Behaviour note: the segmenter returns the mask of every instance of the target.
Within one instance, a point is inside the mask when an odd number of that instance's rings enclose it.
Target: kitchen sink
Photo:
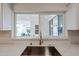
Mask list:
[[[21,55],[22,56],[45,56],[46,48],[45,46],[40,46],[42,47],[38,46],[34,46],[32,47],[28,46],[23,52]],[[55,47],[46,47],[48,48],[49,56],[61,56],[61,54],[57,51]]]

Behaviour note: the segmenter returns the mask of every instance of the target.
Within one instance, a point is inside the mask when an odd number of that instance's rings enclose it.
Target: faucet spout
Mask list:
[[[42,39],[42,35],[40,31],[40,40],[39,45],[42,45],[43,41]]]

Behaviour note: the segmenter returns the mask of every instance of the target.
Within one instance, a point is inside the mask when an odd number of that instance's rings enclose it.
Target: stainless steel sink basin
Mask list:
[[[30,56],[45,56],[45,47],[27,47],[23,53],[22,52],[22,56],[27,56],[25,55]]]
[[[46,47],[41,46],[43,47],[36,46],[30,47],[28,46],[21,55],[22,56],[45,56],[46,48],[45,50]],[[55,47],[47,47],[49,52],[50,56],[61,56],[61,54],[57,51]]]
[[[48,47],[50,55],[53,56],[61,56],[61,55],[57,50],[55,47]]]

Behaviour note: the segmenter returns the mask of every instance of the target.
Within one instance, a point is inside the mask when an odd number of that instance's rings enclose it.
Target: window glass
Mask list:
[[[35,35],[35,25],[38,25],[39,24],[39,20],[37,19],[39,19],[37,14],[16,14],[15,17],[16,15],[15,21],[16,23],[15,28],[16,26],[15,31],[16,29],[15,34],[17,37],[24,37],[29,36],[27,37],[34,36],[37,34],[38,35],[40,33],[36,33]]]
[[[53,14],[42,14],[44,15],[40,15],[40,21],[41,25],[40,23],[42,34],[42,35],[47,37],[48,36],[53,36],[51,37],[56,36],[61,36],[63,33],[63,15]],[[44,29],[45,29],[45,30],[44,31]]]
[[[36,36],[40,37],[40,33],[41,31],[41,35],[44,37],[48,37],[52,36],[50,37],[58,36],[62,36],[63,34],[63,15],[61,14],[52,14],[54,13],[50,14],[25,14],[27,13],[23,14],[18,14],[20,13],[17,14],[16,12],[15,17],[15,24],[14,22],[15,26],[14,28],[15,28],[14,32],[15,32],[14,36],[19,37],[31,37],[32,38]]]

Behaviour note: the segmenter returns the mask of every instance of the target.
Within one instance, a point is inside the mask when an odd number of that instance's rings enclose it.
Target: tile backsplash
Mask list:
[[[11,41],[11,31],[0,31],[0,43],[7,43]]]
[[[11,31],[0,31],[0,38],[11,38]]]
[[[69,39],[71,42],[72,43],[78,44],[79,42],[79,30],[68,30],[68,35]]]

